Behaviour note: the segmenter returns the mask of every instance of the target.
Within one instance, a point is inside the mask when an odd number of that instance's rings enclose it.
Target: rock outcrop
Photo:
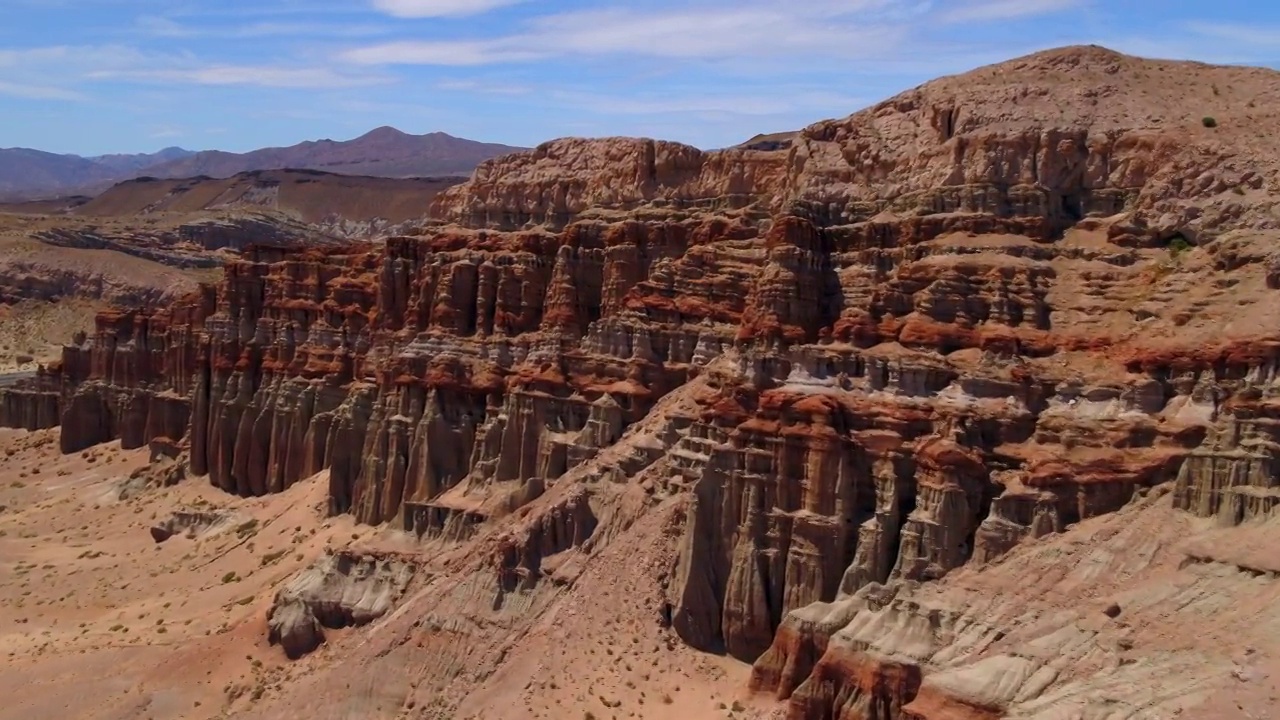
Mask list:
[[[1135,116],[1131,89],[1177,66],[1076,47],[926,85],[843,120],[812,125],[779,149],[711,152],[647,140],[564,140],[491,162],[432,202],[437,224],[380,245],[294,251],[256,246],[228,265],[222,281],[161,310],[103,313],[93,336],[69,345],[52,381],[0,397],[6,418],[40,417],[32,402],[59,403],[65,453],[117,438],[127,448],[165,438],[190,452],[190,472],[235,495],[275,494],[327,468],[329,512],[408,530],[427,542],[468,547],[466,581],[436,588],[432,603],[492,592],[492,612],[534,615],[604,547],[655,507],[679,507],[661,617],[688,644],[756,663],[755,686],[789,702],[792,718],[993,718],[1018,709],[1076,708],[1080,694],[1045,694],[1064,678],[1047,654],[1093,663],[1085,635],[1055,636],[1043,654],[993,656],[999,681],[979,679],[967,665],[1026,618],[1013,612],[987,619],[978,600],[951,614],[913,599],[943,578],[996,564],[1031,540],[1105,517],[1173,482],[1172,505],[1233,524],[1272,511],[1272,405],[1280,347],[1267,229],[1276,227],[1277,168],[1252,151],[1260,139],[1231,122],[1203,128],[1197,116]],[[353,623],[355,612],[320,612],[290,590],[272,614],[272,637],[294,656],[314,648],[328,622]],[[1276,72],[1213,68],[1218,119],[1254,117],[1251,96],[1228,82],[1239,72],[1269,88],[1280,84]],[[1169,107],[1194,107],[1182,83]]]
[[[34,238],[53,246],[93,250],[110,250],[180,268],[208,268],[221,266],[226,258],[222,251],[239,251],[251,245],[270,244],[283,247],[341,243],[337,239],[316,233],[316,228],[283,215],[245,213],[219,218],[203,218],[166,227],[139,228],[117,223],[69,223],[35,233]]]
[[[416,569],[414,563],[395,557],[344,552],[327,555],[289,581],[277,594],[268,618],[269,640],[273,645],[280,645],[292,660],[316,650],[324,641],[324,628],[336,629],[367,624],[387,613],[405,590]]]
[[[201,537],[234,527],[240,524],[243,519],[232,513],[221,511],[182,510],[173,513],[163,520],[151,526],[150,533],[155,542],[162,543],[177,535],[192,538]]]
[[[57,374],[48,372],[43,366],[39,366],[34,376],[6,387],[0,395],[0,426],[32,431],[57,427],[61,422],[61,408],[62,388],[61,381]]]

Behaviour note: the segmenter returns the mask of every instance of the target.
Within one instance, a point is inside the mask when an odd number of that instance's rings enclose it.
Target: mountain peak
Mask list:
[[[408,134],[392,126],[381,126],[370,131],[359,138],[357,138],[362,140],[367,139],[384,140],[405,138],[410,136]]]

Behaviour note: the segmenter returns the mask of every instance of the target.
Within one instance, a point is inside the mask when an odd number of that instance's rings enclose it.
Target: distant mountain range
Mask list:
[[[149,155],[118,155],[89,158],[73,155],[62,155],[24,148],[0,149],[0,197],[36,197],[73,191],[96,192],[120,180],[136,176],[137,172],[149,166],[169,161],[188,154],[186,150],[172,149]]]
[[[438,132],[415,136],[390,127],[382,127],[349,141],[317,140],[280,148],[266,148],[244,153],[213,151],[195,152],[175,147],[150,154],[127,154],[90,157],[49,153],[25,148],[0,149],[0,198],[16,200],[75,194],[95,194],[116,183],[139,177],[171,179],[204,176],[221,179],[256,170],[297,169],[320,170],[333,173],[385,177],[432,177],[466,175],[485,160],[525,148],[473,141]]]

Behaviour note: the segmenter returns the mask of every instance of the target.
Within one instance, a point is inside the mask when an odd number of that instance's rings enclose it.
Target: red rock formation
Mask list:
[[[53,368],[52,373],[41,366],[34,377],[24,382],[18,382],[0,392],[0,427],[18,428],[32,431],[57,427],[61,421],[61,399],[62,391],[57,367]]]
[[[291,253],[260,247],[227,267],[223,282],[162,311],[103,314],[93,339],[68,347],[57,382],[67,452],[118,436],[129,447],[163,436],[189,446],[191,470],[232,493],[270,494],[328,468],[330,510],[367,523],[393,523],[431,539],[479,543],[473,556],[501,593],[530,593],[551,570],[547,559],[610,541],[649,507],[675,497],[684,517],[665,595],[670,624],[686,643],[756,662],[753,685],[789,702],[793,719],[999,717],[1006,701],[970,698],[929,681],[938,657],[904,657],[867,646],[867,628],[899,621],[922,634],[938,618],[894,598],[895,589],[997,559],[1022,542],[1116,510],[1154,485],[1177,479],[1177,505],[1234,522],[1272,512],[1273,381],[1280,354],[1269,309],[1244,318],[1210,315],[1245,298],[1271,308],[1270,253],[1217,232],[1273,226],[1277,218],[1226,197],[1239,183],[1274,186],[1273,168],[1251,166],[1237,135],[1151,129],[1127,119],[1127,89],[1148,66],[1103,50],[1079,49],[1041,55],[914,90],[844,120],[810,126],[785,149],[702,152],[674,144],[640,140],[560,141],[488,163],[431,206],[441,225],[378,245]],[[14,423],[41,415],[22,394],[9,392],[0,405]],[[1158,243],[1182,232],[1205,246],[1174,262]],[[1094,92],[1084,107],[1061,108],[1062,86]],[[1240,111],[1243,99],[1231,93],[1221,103]]]

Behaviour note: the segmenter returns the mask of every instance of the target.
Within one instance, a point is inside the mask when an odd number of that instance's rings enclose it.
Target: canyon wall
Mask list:
[[[491,162],[432,202],[433,225],[383,244],[293,251],[255,246],[226,266],[224,280],[161,310],[108,312],[36,384],[0,393],[0,422],[45,427],[59,414],[64,453],[116,438],[128,449],[161,439],[180,444],[193,473],[236,495],[274,494],[327,469],[329,511],[458,544],[487,532],[485,568],[500,593],[522,593],[557,571],[549,558],[626,532],[613,487],[643,487],[649,504],[675,498],[684,504],[662,617],[687,644],[757,663],[752,685],[788,701],[792,718],[997,718],[1017,705],[1039,665],[999,692],[973,697],[929,678],[954,666],[958,643],[914,644],[939,624],[910,601],[912,589],[966,567],[994,563],[1022,543],[1122,509],[1168,482],[1176,508],[1234,523],[1272,511],[1276,342],[1270,237],[1274,172],[1203,128],[1172,135],[1115,121],[1105,93],[1077,117],[1047,113],[1053,99],[1033,92],[1004,114],[957,100],[958,84],[946,79],[843,120],[810,126],[786,149],[711,152],[650,140],[564,140]],[[1039,70],[1067,62],[1110,77],[1132,60],[1089,49],[1041,56]],[[967,641],[1003,631],[967,616],[941,621]],[[980,75],[998,96],[1026,86]],[[1163,247],[1175,236],[1201,246],[1182,253]],[[1230,309],[1248,301],[1259,309],[1239,318]]]

